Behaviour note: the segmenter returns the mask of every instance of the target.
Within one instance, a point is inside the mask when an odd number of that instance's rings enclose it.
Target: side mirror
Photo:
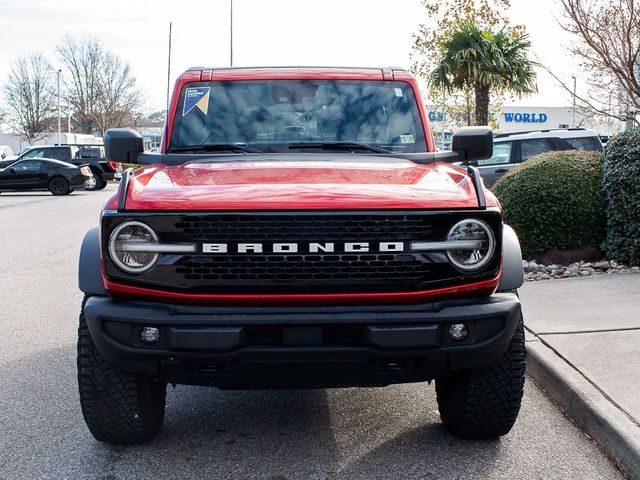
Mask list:
[[[106,158],[117,163],[135,163],[139,154],[143,153],[144,149],[143,137],[137,132],[131,129],[119,128],[107,130],[104,135],[104,143]]]
[[[487,127],[464,127],[455,131],[452,140],[452,150],[460,155],[462,161],[468,164],[472,164],[477,161],[491,158],[493,154],[493,134],[491,129]]]

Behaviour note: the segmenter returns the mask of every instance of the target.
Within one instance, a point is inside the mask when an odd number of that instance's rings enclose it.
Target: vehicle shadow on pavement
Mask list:
[[[179,386],[175,389],[169,387],[165,423],[158,437],[148,444],[127,447],[102,444],[93,439],[83,421],[77,393],[75,344],[68,345],[0,363],[0,378],[4,379],[0,402],[0,478],[56,478],[109,480],[175,478],[213,479],[258,478],[272,480],[326,478],[478,478],[513,478],[514,471],[525,476],[540,469],[544,472],[562,472],[562,478],[582,478],[585,460],[594,453],[586,441],[573,457],[571,467],[548,438],[563,426],[552,404],[539,405],[541,394],[529,386],[529,395],[534,395],[537,409],[525,407],[513,433],[499,441],[465,441],[451,437],[440,424],[433,389],[426,384],[412,384],[373,389],[296,390],[282,391],[222,391],[212,388]],[[605,478],[596,470],[593,478]],[[520,448],[528,444],[525,457]]]
[[[222,391],[215,389],[179,386],[168,397],[167,415],[162,432],[156,440],[145,446],[130,447],[119,452],[124,457],[151,459],[170,450],[173,459],[169,468],[160,462],[151,468],[155,474],[173,475],[177,478],[267,478],[273,480],[308,478],[410,478],[439,477],[448,463],[455,473],[462,469],[470,474],[466,478],[485,478],[500,450],[500,441],[466,442],[452,438],[439,423],[436,412],[429,412],[429,399],[424,397],[429,388],[427,384],[374,389],[259,391]]]
[[[435,468],[441,459],[427,453],[430,442],[451,443],[453,455],[446,461],[455,461],[464,451],[438,424],[437,417],[425,396],[430,389],[405,386],[375,389],[257,391],[223,391],[213,388],[179,386],[175,389],[169,387],[165,423],[158,437],[148,444],[128,447],[104,445],[94,440],[84,424],[78,401],[74,344],[0,364],[0,378],[5,379],[5,389],[0,398],[0,433],[2,440],[0,478],[34,478],[38,477],[122,479],[133,478],[244,478],[256,475],[260,478],[282,479],[335,477],[358,471],[371,479],[374,471],[412,464],[417,472]],[[489,461],[499,447],[489,444],[484,453]]]
[[[54,197],[51,193],[47,192],[29,193],[7,192],[2,192],[2,196],[0,196],[0,198],[24,197],[43,197],[48,196],[53,198]]]

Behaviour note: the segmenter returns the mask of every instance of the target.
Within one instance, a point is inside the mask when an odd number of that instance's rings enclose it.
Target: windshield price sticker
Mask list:
[[[186,89],[185,94],[183,112],[183,117],[196,107],[204,114],[206,115],[208,111],[210,92],[210,87],[190,87]]]
[[[400,135],[400,139],[401,143],[406,144],[411,144],[415,143],[415,139],[414,135]]]

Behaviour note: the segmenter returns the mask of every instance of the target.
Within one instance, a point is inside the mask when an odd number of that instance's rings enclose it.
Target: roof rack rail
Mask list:
[[[247,70],[260,69],[307,69],[350,70],[356,69],[361,70],[378,70],[385,69],[406,71],[406,67],[392,66],[381,67],[365,66],[342,66],[320,65],[279,65],[275,66],[264,65],[260,66],[248,66],[226,67],[215,67],[193,66],[187,69],[186,72],[190,71],[209,70],[217,71],[222,70]]]
[[[515,135],[527,134],[532,133],[544,133],[558,131],[576,131],[587,130],[582,127],[575,127],[573,128],[561,128],[543,129],[524,131],[513,132],[498,134],[493,138],[503,138]]]

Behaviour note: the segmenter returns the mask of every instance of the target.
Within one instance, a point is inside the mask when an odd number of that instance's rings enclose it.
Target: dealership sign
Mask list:
[[[548,115],[544,113],[519,113],[521,112],[514,113],[510,112],[508,113],[506,112],[503,114],[505,122],[510,123],[514,122],[517,123],[545,123],[548,119]]]
[[[504,112],[503,116],[505,123],[544,123],[548,121],[548,113],[532,113],[510,112]],[[447,116],[444,112],[428,111],[428,117],[431,122],[443,122],[448,120]],[[460,114],[459,119],[466,121],[466,117]],[[493,117],[495,114],[492,112],[489,114]]]

